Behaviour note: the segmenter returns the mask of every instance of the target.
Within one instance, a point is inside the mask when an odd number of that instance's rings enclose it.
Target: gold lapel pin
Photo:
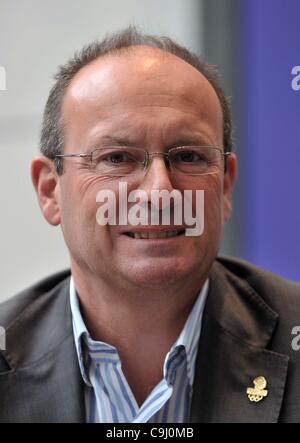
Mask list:
[[[252,387],[248,387],[246,392],[248,397],[251,402],[258,402],[268,395],[268,390],[264,389],[267,387],[267,382],[265,378],[266,377],[260,376],[253,380],[254,388]]]

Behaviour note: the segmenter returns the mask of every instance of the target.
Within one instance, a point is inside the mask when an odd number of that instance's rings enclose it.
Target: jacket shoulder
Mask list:
[[[286,318],[289,318],[293,321],[297,319],[299,323],[300,303],[300,284],[289,280],[262,269],[244,260],[230,257],[218,257],[217,262],[223,269],[227,273],[229,278],[233,275],[247,282],[252,287],[254,291],[258,293],[270,307],[280,315],[284,313]]]
[[[0,304],[0,325],[5,328],[6,328],[29,306],[38,298],[43,295],[47,293],[57,286],[57,285],[70,276],[70,269],[64,270],[46,277],[29,287],[10,298],[4,302]]]

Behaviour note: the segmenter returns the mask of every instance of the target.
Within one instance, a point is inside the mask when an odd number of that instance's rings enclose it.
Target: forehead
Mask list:
[[[205,121],[210,119],[214,120],[216,128],[222,132],[222,112],[220,103],[215,91],[206,78],[195,68],[178,57],[155,48],[145,46],[133,47],[128,51],[100,57],[80,70],[71,81],[63,101],[63,114],[67,125],[73,122],[87,122],[88,117],[95,125],[97,120],[119,115],[120,119],[128,112],[149,116],[153,115],[155,121],[159,121],[158,110],[173,111],[173,114],[179,116],[181,111],[183,116],[193,115],[197,119]]]

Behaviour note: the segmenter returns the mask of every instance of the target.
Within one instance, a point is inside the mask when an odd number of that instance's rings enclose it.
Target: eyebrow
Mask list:
[[[186,146],[191,146],[198,145],[209,146],[212,144],[203,136],[189,135],[181,135],[177,138],[174,138],[172,143],[167,144],[167,148],[169,149],[173,147]],[[96,141],[93,145],[93,147],[103,146],[111,144],[122,146],[135,147],[143,147],[138,143],[137,143],[128,137],[122,137],[109,135],[105,135]]]
[[[175,139],[175,143],[172,143],[173,146],[184,146],[203,145],[211,145],[211,143],[207,141],[202,137],[195,137],[197,136],[190,137],[192,136],[182,137]]]
[[[129,146],[136,146],[137,144],[131,140],[132,139],[126,137],[122,137],[106,135],[106,136],[101,137],[94,145],[94,146],[97,145],[110,144],[112,143],[116,145]]]

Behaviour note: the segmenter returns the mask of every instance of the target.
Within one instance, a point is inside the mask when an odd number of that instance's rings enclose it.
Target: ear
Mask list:
[[[58,199],[59,178],[55,170],[53,162],[45,156],[38,156],[33,159],[31,165],[31,176],[33,184],[37,194],[39,205],[45,218],[50,225],[56,226],[60,224],[60,213]]]
[[[231,153],[227,159],[227,166],[225,174],[224,172],[223,195],[223,207],[224,217],[225,221],[229,220],[231,215],[232,209],[232,191],[234,183],[236,179],[237,171],[237,159],[235,154]]]

